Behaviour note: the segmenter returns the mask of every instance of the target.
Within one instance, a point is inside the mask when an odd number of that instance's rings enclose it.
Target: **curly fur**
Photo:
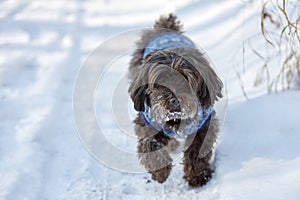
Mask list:
[[[209,62],[199,50],[181,47],[173,47],[166,50],[160,50],[149,54],[143,60],[143,53],[148,42],[152,37],[160,33],[173,31],[182,34],[183,30],[182,26],[174,14],[170,14],[167,16],[162,16],[159,20],[155,22],[154,28],[145,30],[142,35],[141,40],[137,42],[137,47],[131,58],[128,76],[130,80],[130,85],[129,92],[134,104],[134,108],[138,111],[145,111],[145,102],[150,106],[153,111],[155,120],[168,124],[162,117],[167,111],[180,110],[191,120],[196,120],[195,116],[198,104],[204,107],[212,106],[214,102],[221,98],[222,83],[210,66]],[[218,121],[214,116],[208,125],[202,128],[195,133],[187,137],[186,142],[183,161],[184,165],[184,179],[188,182],[190,186],[201,186],[207,183],[211,179],[213,171],[210,161],[212,156],[213,145],[216,139],[218,131]],[[152,178],[161,183],[167,179],[172,169],[172,159],[168,152],[170,144],[175,144],[173,139],[158,131],[149,125],[138,115],[134,121],[135,125],[135,132],[138,137],[138,151],[141,164],[152,174]],[[180,119],[181,124],[184,126],[184,119]]]

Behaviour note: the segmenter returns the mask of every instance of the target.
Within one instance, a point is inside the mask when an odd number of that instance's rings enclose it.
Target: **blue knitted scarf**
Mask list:
[[[166,49],[172,47],[180,47],[180,46],[188,48],[196,48],[195,44],[188,38],[178,33],[174,32],[164,32],[150,39],[144,50],[143,57],[144,58],[150,53],[160,50]]]
[[[145,107],[145,111],[143,112],[139,112],[140,117],[141,117],[146,124],[151,126],[157,130],[158,131],[162,132],[166,135],[173,138],[186,136],[195,133],[204,127],[209,125],[212,118],[215,114],[214,108],[210,107],[206,108],[208,109],[203,109],[199,104],[197,115],[198,121],[190,121],[189,124],[184,124],[183,130],[180,131],[183,133],[178,134],[175,129],[164,128],[164,124],[161,124],[155,121],[151,112],[151,108],[145,103],[144,105]]]

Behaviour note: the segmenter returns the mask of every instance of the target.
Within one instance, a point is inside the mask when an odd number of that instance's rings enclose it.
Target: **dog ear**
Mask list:
[[[188,62],[186,68],[182,72],[187,78],[190,85],[196,92],[198,97],[201,102],[207,105],[212,105],[216,101],[223,96],[222,93],[223,83],[211,67],[210,63],[207,58],[196,50],[190,49],[192,50],[188,50],[187,55],[184,55],[184,57]]]
[[[210,66],[211,65],[206,65],[201,67],[202,72],[200,72],[200,77],[197,79],[201,81],[199,81],[197,93],[199,97],[200,98],[201,98],[208,104],[213,105],[218,99],[223,97],[222,92],[223,84],[219,77],[218,77],[214,71]]]
[[[147,68],[143,68],[143,69],[132,81],[128,91],[129,91],[130,96],[134,104],[134,107],[136,111],[144,111],[145,109],[144,105],[145,101],[149,102],[148,99],[147,90],[149,85],[148,82],[148,77],[149,69]]]
[[[131,87],[129,88],[130,96],[134,104],[134,107],[136,111],[144,111],[145,109],[144,104],[147,97],[146,98],[146,94],[147,86],[145,85],[135,88],[136,87]]]

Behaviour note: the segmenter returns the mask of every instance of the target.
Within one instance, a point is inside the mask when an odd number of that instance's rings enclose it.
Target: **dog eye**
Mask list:
[[[174,97],[173,96],[172,94],[166,94],[166,96],[165,97],[169,99]]]

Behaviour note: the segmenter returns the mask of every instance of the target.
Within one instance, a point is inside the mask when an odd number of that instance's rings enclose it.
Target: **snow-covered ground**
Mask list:
[[[243,55],[244,41],[251,37],[252,47],[268,52],[263,37],[259,34],[261,1],[220,0],[214,1],[205,0],[197,1],[188,0],[142,1],[104,0],[100,1],[60,0],[49,1],[43,0],[2,0],[0,4],[0,131],[0,199],[10,200],[29,199],[76,199],[80,200],[113,199],[207,199],[215,200],[266,199],[284,199],[295,200],[300,198],[300,134],[299,91],[294,90],[266,95],[266,86],[254,87],[254,80],[259,70],[260,64],[252,53],[246,49]],[[149,180],[149,174],[123,172],[110,168],[99,162],[90,155],[82,144],[76,130],[72,103],[74,85],[81,66],[91,51],[113,36],[122,32],[152,25],[159,15],[173,10],[183,23],[187,34],[191,38],[207,52],[225,83],[228,100],[227,115],[216,148],[216,172],[211,182],[203,188],[190,189],[182,178],[182,166],[178,160],[168,180],[162,185]],[[95,105],[96,114],[108,140],[113,144],[131,151],[135,150],[135,138],[131,135],[121,134],[115,135],[123,128],[130,132],[132,124],[117,126],[111,118],[111,95],[120,95],[112,100],[119,99],[115,104],[127,102],[128,98],[126,91],[110,94],[111,90],[104,87],[103,93],[98,93],[102,86],[123,84],[129,57],[125,56],[112,65],[109,78],[100,82],[94,95],[99,101]],[[240,85],[244,86],[250,100],[245,100]],[[120,162],[125,160],[108,152],[110,157]],[[126,40],[120,46],[132,45],[134,41]],[[89,118],[83,118],[83,123],[89,123]]]

